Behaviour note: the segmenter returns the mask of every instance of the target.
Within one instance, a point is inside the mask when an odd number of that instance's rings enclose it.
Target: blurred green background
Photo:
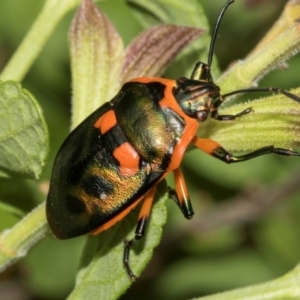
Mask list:
[[[300,217],[300,163],[299,158],[286,158],[271,156],[263,157],[236,165],[226,165],[198,151],[192,151],[185,156],[183,167],[196,214],[192,221],[185,220],[174,203],[168,203],[168,220],[161,243],[155,251],[153,259],[138,280],[121,299],[140,299],[142,293],[144,299],[186,299],[265,281],[280,276],[294,267],[300,259],[300,230],[298,225]],[[56,240],[49,235],[36,245],[23,260],[0,275],[0,299],[65,299],[73,286],[84,237],[62,242]],[[58,149],[69,131],[71,87],[68,47],[68,29],[75,11],[71,11],[61,22],[22,83],[38,100],[43,108],[49,128],[51,152],[40,183],[49,181],[53,160]],[[216,54],[220,67],[223,71],[232,61],[243,58],[260,39],[281,13],[286,1],[258,0],[240,0],[230,7],[230,16],[224,19],[216,46]],[[2,69],[24,36],[43,5],[43,1],[29,0],[1,0],[0,5],[0,65]],[[25,214],[46,197],[27,187],[35,183],[21,180],[0,180],[0,200],[12,203]],[[105,11],[117,28],[127,45],[140,32],[141,27],[125,1],[101,1],[98,6]],[[288,89],[299,85],[299,75],[300,55],[288,61],[288,68],[274,71],[261,82],[260,86],[278,86]],[[213,25],[224,1],[199,0],[207,13],[209,22]],[[0,208],[0,230],[11,226],[19,220],[20,215],[4,213]],[[187,75],[184,70],[176,70],[177,74]],[[17,298],[5,298],[14,294]]]

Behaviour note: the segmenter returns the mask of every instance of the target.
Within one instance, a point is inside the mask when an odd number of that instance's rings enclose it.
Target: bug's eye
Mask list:
[[[197,119],[201,121],[202,122],[206,120],[208,116],[208,111],[206,110],[202,110],[198,111],[196,115]]]

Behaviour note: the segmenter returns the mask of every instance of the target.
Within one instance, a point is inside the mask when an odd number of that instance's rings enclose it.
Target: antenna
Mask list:
[[[213,82],[210,70],[211,68],[212,61],[213,57],[213,53],[216,39],[219,27],[224,14],[229,5],[233,3],[235,1],[233,0],[228,0],[223,7],[219,15],[215,25],[210,44],[210,46],[208,54],[208,59],[207,64],[206,64],[202,62],[197,62],[192,73],[191,78],[191,79],[205,81],[209,82]]]
[[[233,3],[235,1],[233,0],[228,0],[225,4],[220,13],[217,20],[214,29],[214,33],[213,31],[212,37],[208,54],[208,60],[207,65],[210,67],[212,63],[213,55],[214,48],[217,35],[220,24],[224,14],[229,5]]]

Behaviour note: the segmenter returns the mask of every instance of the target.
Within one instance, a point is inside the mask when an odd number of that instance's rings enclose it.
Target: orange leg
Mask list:
[[[175,190],[171,189],[169,192],[170,197],[175,201],[181,210],[184,216],[188,219],[193,218],[191,217],[195,214],[194,213],[190,199],[188,193],[186,185],[183,174],[179,168],[178,168],[173,171],[175,183]]]
[[[141,210],[139,214],[137,225],[134,238],[127,240],[124,241],[124,248],[123,263],[126,270],[131,280],[134,280],[136,277],[132,270],[131,269],[129,263],[129,257],[130,249],[135,241],[139,240],[140,239],[144,236],[146,228],[150,215],[152,207],[156,189],[156,186],[155,186],[149,190],[146,194],[144,198],[143,203]]]

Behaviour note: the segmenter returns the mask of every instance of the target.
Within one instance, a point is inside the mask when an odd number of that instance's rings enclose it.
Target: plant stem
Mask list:
[[[0,236],[0,271],[6,268],[22,257],[26,255],[27,251],[38,241],[44,236],[47,230],[47,224],[45,216],[45,202],[44,202],[38,206],[13,227],[2,232]]]
[[[298,53],[300,45],[300,25],[297,23],[290,27],[258,53],[250,57],[243,61],[239,61],[229,70],[231,71],[225,73],[217,80],[217,84],[222,87],[222,93],[225,94],[232,91],[249,87],[254,86],[260,78],[264,77],[264,75],[268,73],[281,63],[285,61],[289,58]]]
[[[47,0],[42,10],[29,31],[16,51],[4,69],[0,77],[3,80],[10,80],[21,81],[24,77],[46,42],[60,20],[69,10],[79,4],[81,0]]]

